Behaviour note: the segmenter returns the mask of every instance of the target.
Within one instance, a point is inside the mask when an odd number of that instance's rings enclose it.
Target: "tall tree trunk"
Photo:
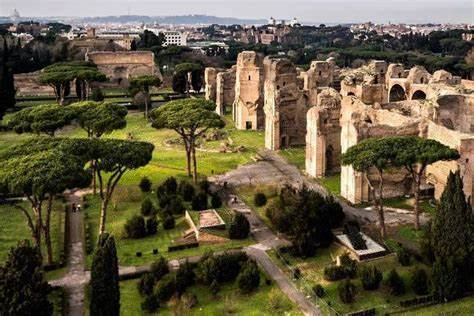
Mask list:
[[[145,119],[148,120],[148,108],[149,106],[148,101],[148,97],[149,97],[148,93],[145,93]]]
[[[196,153],[194,140],[192,140],[191,143],[192,156],[193,168],[193,180],[194,184],[197,184],[197,168]]]
[[[99,236],[103,233],[105,232],[106,218],[108,205],[110,200],[110,198],[108,193],[106,193],[105,197],[102,202],[101,205],[100,221],[99,230]]]
[[[378,193],[377,202],[377,208],[378,212],[379,222],[381,233],[382,238],[386,238],[386,231],[384,214],[383,205],[383,176],[382,171],[378,171],[379,177]]]
[[[182,136],[184,142],[186,154],[186,164],[188,177],[190,177],[192,176],[191,169],[191,151],[190,144],[186,138],[186,137]]]
[[[53,196],[48,197],[48,202],[47,206],[45,224],[43,225],[43,229],[47,251],[47,261],[50,266],[53,262],[53,252],[51,240],[50,227],[50,222],[53,203]]]
[[[415,224],[415,229],[418,230],[420,229],[419,209],[420,190],[421,180],[421,176],[418,174],[414,176],[415,185],[414,196],[415,201],[414,202],[414,206]]]

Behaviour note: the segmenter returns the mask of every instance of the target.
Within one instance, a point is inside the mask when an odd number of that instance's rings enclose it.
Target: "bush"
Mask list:
[[[180,196],[176,195],[170,195],[169,197],[168,195],[167,203],[164,207],[165,214],[166,213],[179,215],[184,213],[185,209],[183,202]]]
[[[346,234],[354,249],[357,250],[367,249],[367,247],[366,243],[361,234],[357,226],[349,223],[345,225],[344,229],[344,233]]]
[[[100,102],[104,101],[105,95],[104,97],[103,91],[99,88],[93,88],[90,97],[91,100],[96,102]]]
[[[151,217],[146,220],[146,229],[147,235],[153,235],[157,233],[158,229],[158,222],[156,218],[157,217]]]
[[[381,272],[374,266],[370,266],[366,267],[363,267],[360,272],[360,277],[362,285],[365,290],[372,291],[378,289],[383,278],[383,276]]]
[[[351,303],[354,301],[356,292],[356,288],[354,284],[348,279],[347,279],[343,281],[338,285],[338,293],[339,297],[343,303],[347,303],[345,304]]]
[[[229,238],[232,239],[246,239],[250,231],[250,224],[246,217],[241,213],[237,212],[234,216],[229,228]]]
[[[357,268],[358,270],[357,261],[352,259],[351,259],[348,253],[344,253],[344,254],[340,256],[340,261],[341,265],[345,270],[346,276],[350,278],[355,278],[357,275]]]
[[[160,302],[166,302],[174,295],[176,290],[175,277],[173,274],[167,274],[156,284],[154,290],[154,294],[158,298]]]
[[[206,193],[202,192],[199,193],[193,197],[192,202],[192,209],[197,211],[204,210],[208,209],[208,198]]]
[[[293,278],[297,280],[301,278],[301,271],[298,267],[294,269],[293,274]]]
[[[176,273],[176,290],[179,295],[180,295],[185,292],[187,288],[195,283],[195,274],[193,269],[191,265],[187,262],[180,266]]]
[[[411,278],[412,283],[412,287],[416,295],[426,295],[428,292],[428,277],[426,271],[423,269],[417,269],[413,271]]]
[[[155,280],[155,281],[159,280],[165,275],[169,273],[169,268],[167,260],[163,257],[160,257],[159,259],[152,263],[150,271]]]
[[[163,227],[165,230],[169,230],[174,228],[175,226],[175,220],[173,216],[169,215],[165,217],[163,221]]]
[[[248,256],[243,252],[237,252],[235,253],[226,253],[219,255],[206,254],[202,257],[195,270],[196,276],[203,284],[210,285],[215,279],[218,283],[233,281],[240,272],[242,265],[248,260]]]
[[[221,207],[222,205],[222,201],[220,197],[216,194],[213,194],[211,198],[211,204],[212,208],[216,209]]]
[[[209,194],[210,184],[211,183],[207,180],[203,180],[199,182],[199,188],[204,192],[207,194]]]
[[[410,266],[411,256],[410,254],[405,248],[401,247],[397,250],[397,256],[399,263],[403,266]]]
[[[264,206],[267,202],[267,198],[265,194],[260,192],[257,192],[254,196],[254,204],[258,207]]]
[[[126,236],[128,238],[137,239],[145,237],[147,235],[144,218],[141,216],[135,215],[137,216],[134,216],[126,222],[124,227]]]
[[[260,282],[260,274],[259,269],[255,261],[249,259],[243,266],[237,278],[237,283],[242,293],[250,293],[259,286]]]
[[[146,312],[151,313],[155,312],[160,306],[158,297],[155,295],[147,295],[141,305],[142,310]]]
[[[184,201],[188,201],[188,202],[192,201],[193,198],[195,193],[195,190],[193,185],[186,181],[181,181],[178,188],[179,193],[182,197]]]
[[[346,276],[346,272],[343,266],[328,266],[324,268],[323,275],[325,280],[330,281],[336,281],[344,279]]]
[[[337,202],[336,202],[332,196],[328,196],[326,199],[325,204],[322,208],[322,211],[329,220],[330,222],[331,228],[335,228],[340,226],[343,221],[345,217],[345,214],[343,210],[341,205]]]
[[[152,183],[150,179],[146,177],[143,177],[140,181],[139,186],[140,190],[145,193],[147,193],[151,191]]]
[[[151,273],[147,273],[143,274],[139,281],[138,286],[139,293],[143,295],[147,295],[147,296],[152,294],[154,286],[156,282],[156,280],[153,274]]]
[[[320,284],[315,284],[317,285],[313,286],[313,292],[317,297],[322,298],[325,296],[325,292],[324,287]]]
[[[216,281],[218,280],[213,280],[211,284],[210,285],[210,290],[213,296],[216,296],[220,290],[220,287],[218,282]]]
[[[141,204],[141,214],[146,217],[151,215],[154,213],[155,209],[153,203],[150,198],[148,198],[148,197],[144,199]]]
[[[401,295],[405,293],[405,285],[403,280],[399,275],[395,269],[392,269],[389,274],[387,280],[387,285],[389,286],[391,294],[397,296]]]
[[[161,185],[164,189],[166,194],[176,195],[178,186],[176,179],[174,177],[170,177],[166,179]]]

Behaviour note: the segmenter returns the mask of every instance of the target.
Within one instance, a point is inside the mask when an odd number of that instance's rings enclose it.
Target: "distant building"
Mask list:
[[[268,19],[268,24],[271,25],[276,25],[276,20],[272,17],[270,17],[269,21]]]
[[[187,37],[185,33],[177,31],[166,31],[162,33],[165,35],[165,41],[164,46],[176,45],[177,46],[187,46]]]
[[[16,21],[20,19],[20,15],[17,9],[15,8],[12,13],[10,17],[12,20]]]

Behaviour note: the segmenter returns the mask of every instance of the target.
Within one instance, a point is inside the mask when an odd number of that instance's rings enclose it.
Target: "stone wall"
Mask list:
[[[236,66],[233,66],[232,68],[224,72],[217,73],[216,84],[216,112],[221,115],[225,115],[227,107],[232,106],[235,100],[235,94],[236,72]]]
[[[214,102],[216,101],[216,84],[217,74],[219,73],[219,69],[214,68],[210,67],[206,67],[208,68],[205,68],[204,76],[205,96],[205,100],[210,100]]]
[[[34,72],[30,73],[16,74],[14,76],[14,80],[15,88],[17,92],[17,95],[24,95],[28,96],[39,95],[54,95],[54,89],[48,85],[44,85],[38,82],[38,78],[39,72]],[[73,88],[73,85],[70,86]]]
[[[86,54],[86,59],[95,63],[100,71],[104,73],[111,82],[123,87],[128,87],[129,78],[141,75],[156,75],[162,78],[160,71],[155,65],[153,52],[145,51],[125,51],[123,52],[90,52]]]

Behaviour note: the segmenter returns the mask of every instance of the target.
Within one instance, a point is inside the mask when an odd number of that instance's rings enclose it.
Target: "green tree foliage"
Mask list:
[[[229,282],[235,280],[239,273],[243,264],[249,259],[244,252],[237,252],[235,253],[225,253],[220,255],[206,254],[202,257],[195,270],[196,276],[199,281],[206,285],[210,285],[214,281],[220,284],[224,282]]]
[[[372,291],[378,289],[383,278],[382,274],[378,268],[374,266],[366,266],[368,267],[363,267],[360,271],[360,276],[362,285],[365,290]]]
[[[424,295],[428,294],[428,276],[425,270],[423,269],[416,269],[412,272],[411,279],[412,287],[415,294],[420,295]],[[458,280],[452,280],[455,282]],[[449,278],[449,275],[446,276]],[[450,282],[452,281],[447,281]]]
[[[414,208],[415,218],[415,228],[420,229],[419,216],[419,210],[420,188],[425,170],[427,166],[439,161],[454,160],[459,158],[459,154],[456,149],[452,149],[442,144],[435,140],[428,139],[412,136],[407,136],[403,137],[393,137],[392,142],[398,143],[393,148],[395,157],[394,158],[394,166],[404,167],[408,171],[412,178],[414,183],[414,189],[413,189],[415,200]]]
[[[141,35],[140,33],[140,38],[136,44],[136,48],[143,49],[157,49],[161,48],[161,47],[165,41],[165,37],[163,33],[159,33],[158,35],[148,30],[145,30]]]
[[[338,293],[339,297],[343,303],[349,304],[353,302],[354,302],[355,297],[356,293],[356,286],[348,279],[345,280],[339,283],[338,288]]]
[[[197,211],[204,210],[208,209],[208,197],[206,193],[205,192],[201,192],[199,193],[193,197],[192,202],[192,209]]]
[[[145,225],[145,220],[143,216],[141,216],[135,215],[125,223],[124,228],[126,237],[129,238],[133,239],[137,239],[146,237],[147,233]]]
[[[114,237],[106,233],[105,234],[100,235],[97,247],[95,249],[91,270],[90,291],[90,315],[120,315],[120,290],[119,285],[118,262]]]
[[[151,191],[152,184],[151,180],[147,177],[143,177],[140,181],[139,185],[140,189],[143,193],[147,193]]]
[[[473,261],[474,237],[472,233],[473,225],[473,219],[472,208],[464,193],[462,179],[459,171],[449,174],[445,189],[441,197],[432,225],[430,234],[431,240],[431,247],[434,255],[433,278],[434,291],[440,300],[451,300],[459,297],[467,290],[472,278],[470,271]]]
[[[23,133],[45,134],[50,136],[54,136],[55,132],[69,124],[77,117],[77,112],[70,107],[64,107],[57,105],[40,105],[32,107],[26,108],[11,115],[8,120],[7,125],[9,128],[20,134]]]
[[[391,294],[397,296],[401,295],[405,293],[405,285],[403,280],[400,276],[395,269],[392,269],[389,274],[387,280],[387,285],[389,286]]]
[[[129,89],[133,92],[141,91],[145,96],[145,117],[148,118],[149,105],[148,101],[150,97],[150,87],[159,87],[162,82],[160,78],[154,75],[142,75],[140,76],[130,78],[130,85]]]
[[[126,120],[126,116],[128,112],[125,106],[106,102],[96,102],[89,101],[85,102],[76,103],[68,107],[69,109],[74,112],[74,119],[78,122],[80,127],[85,130],[89,138],[95,137],[98,138],[106,134],[110,134],[112,131],[125,128],[127,123]]]
[[[3,46],[1,54],[2,58],[0,58],[0,100],[2,100],[0,104],[0,121],[3,117],[3,116],[7,109],[14,107],[16,102],[15,97],[16,91],[14,85],[14,81],[13,72],[11,68],[10,61],[11,56],[9,48],[7,42],[6,37],[3,37]]]
[[[244,214],[237,212],[233,217],[232,221],[229,228],[229,238],[232,239],[243,239],[247,238],[250,231],[250,224],[248,220],[245,216]]]
[[[165,230],[169,230],[174,228],[175,226],[175,220],[173,216],[172,215],[168,215],[164,217],[163,222],[163,227]]]
[[[179,184],[178,191],[182,197],[184,201],[190,202],[193,198],[195,193],[195,189],[193,185],[186,181],[181,181]]]
[[[41,240],[44,235],[47,251],[48,263],[52,264],[53,258],[50,229],[50,222],[53,202],[55,197],[68,189],[88,187],[92,177],[84,168],[87,158],[77,156],[67,148],[77,140],[41,137],[33,139],[18,145],[10,147],[0,155],[0,159],[2,166],[0,170],[0,187],[4,188],[7,193],[25,196],[30,204],[30,209],[24,207],[20,204],[12,204],[24,214],[34,242],[37,247],[41,250]]]
[[[224,122],[218,114],[214,112],[215,106],[213,102],[201,99],[183,99],[169,102],[151,112],[152,126],[158,129],[164,128],[173,130],[180,135],[183,140],[186,153],[188,175],[191,176],[191,159],[193,163],[193,179],[196,184],[197,182],[196,141],[206,133],[210,128],[221,128],[225,126]]]
[[[149,197],[148,197],[144,199],[141,204],[141,214],[144,216],[149,216],[153,214],[155,209],[154,205],[152,201]]]
[[[106,76],[99,71],[98,70],[96,65],[91,62],[75,61],[70,62],[62,62],[51,65],[44,68],[38,78],[39,81],[44,84],[50,85],[54,90],[58,104],[64,105],[64,99],[67,94],[67,90],[73,80],[76,80],[76,92],[80,100],[84,100],[88,99],[90,88],[90,83],[95,82],[106,81]]]
[[[395,143],[392,138],[370,138],[364,140],[348,149],[341,157],[341,161],[342,165],[351,165],[355,170],[363,173],[374,198],[375,203],[375,207],[378,213],[380,230],[382,237],[386,237],[386,233],[383,206],[383,174],[388,168],[392,166],[392,159],[394,155],[394,147]],[[369,179],[367,175],[372,170],[376,171],[378,185],[375,188],[374,180]]]
[[[189,90],[192,88],[195,91],[199,91],[202,87],[203,81],[204,69],[202,65],[195,63],[186,62],[176,65],[172,83],[173,89],[176,92],[189,94]],[[190,83],[188,79],[189,75],[191,79]]]
[[[51,289],[46,280],[42,268],[41,255],[38,248],[30,246],[29,241],[21,241],[16,248],[11,248],[6,261],[3,266],[0,266],[0,314],[5,316],[24,315],[31,315],[48,316],[53,314],[53,306],[48,300],[48,295]]]
[[[100,102],[104,101],[105,97],[104,93],[103,93],[102,89],[98,88],[93,88],[91,92],[90,99],[91,100],[96,102]]]
[[[211,204],[212,208],[217,209],[221,207],[222,205],[222,201],[218,194],[212,194],[211,199]]]
[[[258,266],[254,260],[249,259],[242,267],[240,272],[237,278],[237,283],[242,293],[250,293],[258,287],[260,283],[260,272]]]
[[[164,257],[160,257],[159,259],[152,263],[150,272],[156,280],[160,280],[162,277],[170,272],[169,268],[168,263]]]
[[[192,266],[189,262],[186,261],[183,265],[182,263],[176,273],[176,290],[179,295],[183,294],[188,287],[193,285],[195,282],[195,273]]]
[[[161,302],[166,302],[175,294],[176,290],[176,284],[175,275],[173,274],[167,274],[156,284],[153,292],[159,300]]]
[[[146,220],[146,231],[147,235],[153,235],[157,233],[158,231],[158,227],[159,223],[154,215]]]

